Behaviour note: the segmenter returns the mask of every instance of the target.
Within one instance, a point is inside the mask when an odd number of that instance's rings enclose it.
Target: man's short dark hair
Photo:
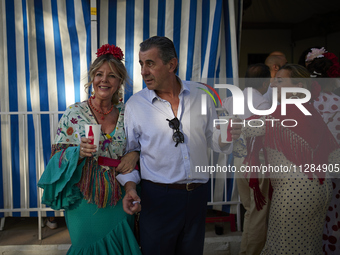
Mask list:
[[[159,52],[159,56],[162,60],[164,64],[167,64],[170,60],[174,58],[178,59],[175,47],[172,41],[166,37],[156,36],[150,37],[152,38],[147,39],[141,43],[140,44],[140,51],[143,52],[155,47],[158,48]],[[178,68],[178,64],[176,68],[173,73],[176,73]]]
[[[247,69],[245,76],[245,87],[251,87],[255,89],[260,89],[264,82],[269,82],[271,75],[270,70],[268,66],[262,63],[257,63],[259,64],[254,64],[249,66]]]

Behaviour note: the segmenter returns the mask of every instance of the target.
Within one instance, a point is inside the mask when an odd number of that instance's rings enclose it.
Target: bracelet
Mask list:
[[[80,155],[80,153],[83,149],[81,146],[79,149],[79,158],[81,159],[85,158],[84,157]]]

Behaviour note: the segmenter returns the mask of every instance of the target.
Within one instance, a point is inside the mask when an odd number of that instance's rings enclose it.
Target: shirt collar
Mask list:
[[[176,75],[177,80],[180,84],[181,85],[181,89],[179,95],[181,95],[183,93],[188,92],[189,94],[190,90],[190,87],[186,81],[182,82],[182,80]],[[150,90],[146,88],[148,91],[148,97],[150,102],[153,103],[155,99],[156,100],[162,100],[155,92],[154,90]]]

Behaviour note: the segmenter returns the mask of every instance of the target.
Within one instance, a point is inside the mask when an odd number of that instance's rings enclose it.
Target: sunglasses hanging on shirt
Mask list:
[[[169,121],[169,127],[174,130],[174,132],[172,138],[174,142],[176,142],[175,148],[176,147],[177,147],[179,143],[184,143],[184,136],[182,132],[181,133],[179,129],[180,125],[180,122],[178,118],[176,116],[175,118],[171,120],[167,119],[165,120]]]

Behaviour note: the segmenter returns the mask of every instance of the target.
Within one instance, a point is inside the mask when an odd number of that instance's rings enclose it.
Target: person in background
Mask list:
[[[244,163],[253,166],[261,166],[258,157],[258,152],[262,148],[266,156],[266,165],[280,170],[270,171],[269,175],[271,184],[270,194],[271,200],[267,237],[266,242],[261,254],[322,254],[322,233],[328,205],[331,197],[332,186],[327,169],[330,165],[334,166],[340,161],[340,149],[332,134],[313,105],[313,101],[318,98],[319,94],[316,88],[310,84],[309,73],[307,69],[299,65],[293,64],[286,64],[278,71],[272,85],[278,88],[278,101],[282,102],[284,94],[286,98],[296,99],[304,98],[306,94],[294,92],[281,93],[281,88],[304,88],[311,91],[311,98],[309,102],[303,104],[304,108],[312,115],[306,115],[294,104],[286,104],[286,115],[282,115],[280,106],[272,114],[258,118],[258,123],[252,119],[252,125],[233,125],[234,132],[239,131],[245,137],[253,141],[247,148],[247,156]],[[258,208],[262,208],[266,201],[257,184],[254,188],[254,194]],[[297,120],[298,125],[280,125],[283,119]],[[313,164],[317,166],[327,166],[323,171],[314,171],[310,169]],[[234,140],[234,151],[238,146],[238,142]],[[268,120],[278,120],[272,125]]]
[[[42,225],[42,226],[46,226],[45,225],[51,229],[55,229],[58,228],[57,221],[56,223],[55,217],[48,217]]]
[[[85,85],[86,89],[92,84],[94,93],[88,100],[76,103],[68,107],[60,120],[59,125],[52,148],[51,158],[37,185],[44,190],[42,202],[56,210],[65,208],[65,217],[72,244],[67,254],[141,254],[139,246],[133,234],[134,216],[125,213],[122,206],[122,198],[124,192],[119,182],[124,183],[124,177],[137,174],[133,170],[139,157],[138,153],[132,152],[125,155],[126,138],[124,130],[124,105],[120,100],[122,86],[128,78],[127,71],[123,63],[123,53],[120,48],[113,45],[106,44],[97,50],[97,57],[91,65],[89,72],[90,81]],[[101,126],[99,142],[99,147],[93,144],[90,138],[85,138],[85,128],[88,124]],[[99,164],[99,156],[106,161],[122,160],[117,168]]]
[[[312,48],[306,58],[306,63],[309,62],[307,68],[314,79],[321,87],[321,92],[319,98],[314,102],[314,106],[318,111],[339,145],[340,143],[340,96],[334,93],[337,88],[337,81],[340,76],[340,66],[337,58],[334,53],[328,52],[322,47],[320,48]],[[331,255],[340,254],[340,227],[339,223],[340,207],[340,178],[333,178],[332,181],[333,188],[332,197],[328,208],[325,226],[323,236],[323,250],[324,254]]]
[[[141,176],[141,204],[133,202],[140,200],[136,192],[135,187],[139,179],[131,179],[126,185],[126,194],[123,200],[125,211],[131,214],[141,210],[140,215],[140,225],[141,247],[143,255],[168,255],[191,254],[196,255],[203,254],[205,231],[205,222],[207,206],[209,173],[195,172],[195,166],[209,166],[207,151],[209,147],[218,152],[231,153],[232,145],[221,143],[220,136],[221,132],[213,126],[214,119],[218,119],[213,101],[207,96],[206,114],[201,114],[202,105],[203,85],[195,82],[182,81],[176,74],[178,67],[178,58],[173,42],[165,37],[154,36],[140,43],[139,60],[143,79],[147,87],[130,98],[126,104],[125,126],[127,138],[127,151],[140,151]]]
[[[265,65],[266,65],[269,67],[272,79],[271,78],[271,82],[272,82],[277,72],[281,67],[287,63],[287,60],[285,56],[282,52],[277,51],[273,51],[275,52],[270,53],[266,59],[265,61]]]
[[[272,82],[277,72],[281,67],[287,63],[287,58],[286,60],[285,54],[279,51],[273,51],[273,52],[269,54],[265,61],[265,64],[270,68],[271,78],[271,84]],[[270,84],[266,93],[263,95],[266,100],[267,100],[271,105],[273,100],[272,97],[272,85]]]
[[[263,207],[262,210],[257,210],[253,190],[249,183],[250,175],[245,176],[245,174],[236,172],[235,175],[240,199],[246,211],[244,217],[242,238],[239,255],[243,255],[250,254],[255,255],[260,254],[264,246],[266,239],[268,220],[268,215],[270,206],[270,202],[268,197],[269,191],[269,178],[259,178],[259,187],[267,202]],[[247,99],[250,94],[250,88],[252,88],[253,107],[258,110],[268,110],[271,106],[267,100],[263,96],[267,91],[270,81],[271,75],[269,67],[264,64],[260,63],[258,64],[250,65],[247,69],[245,76],[245,88],[243,92],[245,100],[244,109],[244,115],[236,117],[243,119],[246,119],[254,115],[248,108]],[[228,97],[223,100],[223,108],[231,115],[233,115],[233,97]],[[234,164],[239,170],[241,166],[245,155],[240,155],[234,152]]]

